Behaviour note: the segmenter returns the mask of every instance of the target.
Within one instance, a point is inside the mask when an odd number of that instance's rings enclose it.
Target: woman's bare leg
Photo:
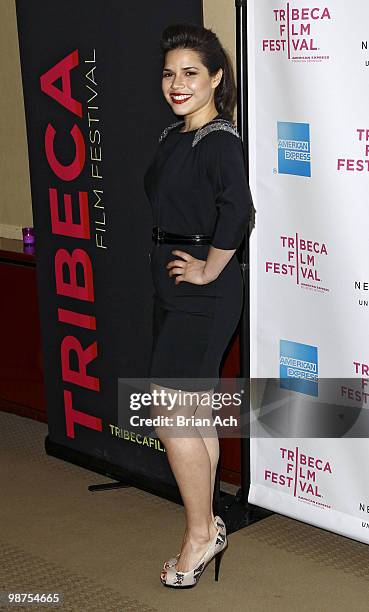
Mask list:
[[[216,472],[219,459],[219,441],[217,431],[214,425],[202,427],[197,425],[197,428],[202,438],[208,453],[210,461],[210,469],[211,477],[210,481],[211,499],[211,513],[213,522],[215,518],[213,508],[214,487],[215,485]],[[214,390],[212,389],[203,393],[203,397],[208,394],[209,398],[209,405],[202,404],[197,407],[195,412],[195,416],[204,419],[208,418],[212,423],[212,415],[211,400]],[[186,530],[182,541],[184,541],[186,536]]]
[[[219,441],[216,427],[213,425],[207,426],[196,426],[203,440],[209,456],[210,461],[211,481],[210,485],[211,491],[211,510],[212,518],[214,521],[213,505],[214,489],[217,467],[219,459]],[[210,399],[207,402],[207,397],[204,397],[204,402],[200,403],[196,409],[195,416],[201,418],[206,423],[205,419],[209,419],[212,424],[212,410],[211,403],[214,389],[205,392],[205,395]]]
[[[165,447],[170,465],[180,491],[184,506],[187,527],[180,555],[176,567],[180,571],[188,571],[194,567],[208,548],[210,541],[216,534],[216,529],[212,520],[212,509],[211,505],[212,495],[211,485],[212,471],[210,458],[204,441],[197,428],[187,423],[186,427],[165,426],[155,427],[156,433]],[[188,418],[194,415],[198,403],[181,402],[181,405],[176,405],[170,412],[163,406],[157,406],[151,409],[152,416],[163,415],[173,417],[180,414]],[[155,389],[160,390],[164,388],[151,382],[151,391]],[[175,392],[175,389],[167,389],[168,392]]]

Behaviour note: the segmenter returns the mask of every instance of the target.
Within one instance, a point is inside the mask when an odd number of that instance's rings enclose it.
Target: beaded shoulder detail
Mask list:
[[[169,132],[169,131],[173,129],[181,124],[184,124],[184,121],[178,121],[171,124],[164,129],[161,134],[158,141],[161,142],[165,139]]]
[[[240,135],[236,127],[228,120],[219,118],[221,119],[215,119],[211,122],[204,126],[200,128],[196,131],[195,136],[192,143],[192,147],[196,146],[197,143],[204,137],[211,132],[217,130],[224,130],[229,132],[233,134],[240,139]]]

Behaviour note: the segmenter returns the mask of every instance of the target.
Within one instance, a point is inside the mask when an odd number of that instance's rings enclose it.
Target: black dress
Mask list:
[[[168,232],[183,234],[206,234],[212,236],[212,245],[221,249],[237,249],[246,231],[252,208],[252,201],[245,171],[242,142],[235,127],[220,115],[197,130],[181,133],[185,121],[176,121],[162,132],[154,158],[144,177],[145,190],[152,207],[154,225]],[[204,285],[198,285],[183,281],[175,286],[175,276],[169,277],[166,263],[179,257],[172,254],[173,249],[179,249],[205,261],[210,245],[161,244],[153,246],[150,255],[154,292],[153,344],[149,376],[152,382],[171,388],[195,391],[209,389],[217,385],[222,356],[239,321],[243,305],[243,279],[235,253],[216,280]]]

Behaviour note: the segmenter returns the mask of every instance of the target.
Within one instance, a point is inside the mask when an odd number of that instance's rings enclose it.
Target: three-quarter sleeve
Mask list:
[[[241,138],[225,130],[218,130],[208,135],[209,153],[209,173],[214,182],[215,194],[215,202],[217,210],[217,216],[211,244],[214,247],[227,250],[237,249],[241,242],[247,230],[253,206],[251,193],[247,179]]]

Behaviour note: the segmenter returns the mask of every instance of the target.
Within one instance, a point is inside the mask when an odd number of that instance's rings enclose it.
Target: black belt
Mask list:
[[[199,244],[197,245],[210,244],[213,237],[203,234],[189,234],[185,235],[166,232],[157,226],[154,226],[152,233],[152,238],[155,244],[159,244],[163,243],[168,244]]]

